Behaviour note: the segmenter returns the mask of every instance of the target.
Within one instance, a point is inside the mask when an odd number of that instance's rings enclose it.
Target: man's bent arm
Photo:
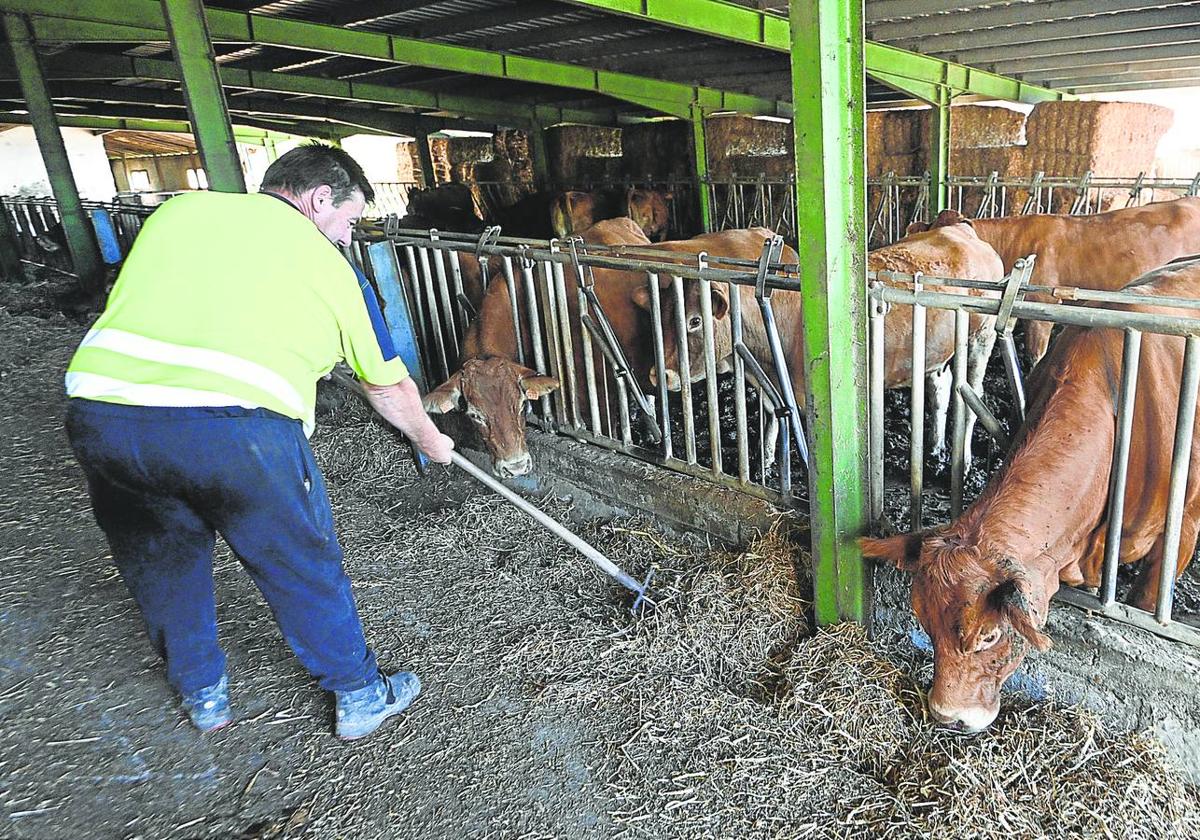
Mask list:
[[[369,402],[373,409],[410,439],[415,445],[431,459],[439,463],[449,463],[454,445],[453,440],[439,431],[423,408],[418,388],[410,376],[395,385],[379,386],[366,382],[362,383]]]

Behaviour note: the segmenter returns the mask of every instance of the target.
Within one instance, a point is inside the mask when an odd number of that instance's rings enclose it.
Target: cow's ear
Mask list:
[[[1025,638],[1033,647],[1042,652],[1049,650],[1052,645],[1051,639],[1038,628],[1039,621],[1037,613],[1031,601],[1029,580],[1022,575],[1005,581],[993,591],[991,598],[1011,624],[1015,631]]]
[[[908,225],[905,231],[906,235],[912,235],[918,233],[925,232],[931,228],[928,222],[914,221]]]
[[[964,223],[970,225],[972,221],[958,211],[953,209],[947,209],[940,212],[930,227],[935,228],[954,225]]]
[[[673,191],[666,191],[662,196],[665,201],[672,201],[675,197]]]
[[[712,311],[713,320],[719,320],[727,315],[729,308],[729,289],[727,284],[721,283],[715,283],[711,285]]]
[[[651,297],[649,289],[645,286],[636,286],[631,293],[631,298],[636,305],[648,312],[651,311]]]
[[[902,571],[913,573],[918,566],[921,548],[925,533],[918,532],[896,535],[884,538],[861,537],[858,542],[864,557],[875,560],[886,560]]]
[[[520,383],[525,393],[526,398],[530,400],[536,400],[556,390],[561,386],[559,380],[550,376],[535,374],[521,378]]]
[[[455,373],[445,382],[423,397],[422,403],[427,413],[436,414],[447,413],[460,407],[461,392],[460,387],[462,376],[461,371]]]

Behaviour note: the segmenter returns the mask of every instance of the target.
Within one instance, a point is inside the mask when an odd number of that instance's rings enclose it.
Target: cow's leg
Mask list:
[[[968,360],[967,383],[982,400],[985,374],[996,339],[996,334],[990,323],[985,323],[979,330],[968,338]],[[968,472],[972,462],[971,441],[977,418],[973,411],[967,409],[966,418],[966,430],[964,452],[965,467]]]
[[[1036,365],[1045,354],[1048,348],[1053,327],[1051,322],[1043,321],[1025,320],[1025,338],[1026,348],[1032,360],[1032,364]]]
[[[947,418],[950,402],[953,374],[949,362],[941,368],[934,372],[926,374],[926,389],[928,409],[932,416],[932,445],[929,450],[935,460],[939,464],[946,462],[950,456],[947,444]]]
[[[1148,611],[1154,611],[1156,604],[1158,588],[1164,564],[1163,549],[1164,535],[1160,535],[1145,559],[1130,595],[1131,603],[1138,608]],[[1200,531],[1200,522],[1194,517],[1185,514],[1181,527],[1179,552],[1173,563],[1176,578],[1184,572],[1191,561]]]

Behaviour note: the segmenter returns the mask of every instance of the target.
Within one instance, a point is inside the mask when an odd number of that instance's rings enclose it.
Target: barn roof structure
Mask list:
[[[932,106],[930,171],[934,209],[945,205],[951,103],[983,99],[1038,103],[1085,93],[1200,84],[1200,0],[789,0],[207,0],[0,0],[10,56],[0,49],[0,121],[33,122],[80,277],[103,278],[94,236],[76,192],[58,125],[177,131],[190,123],[214,190],[245,190],[230,121],[253,129],[335,137],[366,131],[422,137],[442,128],[526,128],[534,147],[544,143],[542,128],[563,122],[614,126],[668,116],[691,122],[696,177],[705,177],[705,118],[722,113],[793,119],[796,201],[806,368],[811,426],[811,515],[817,619],[863,619],[867,573],[853,541],[866,523],[864,355],[865,194],[863,108],[922,102]],[[707,190],[699,189],[700,217],[707,222]]]

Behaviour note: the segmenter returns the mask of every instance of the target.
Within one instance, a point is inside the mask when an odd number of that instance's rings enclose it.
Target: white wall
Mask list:
[[[17,126],[0,133],[0,194],[51,195],[49,179],[31,126]],[[81,197],[101,201],[110,201],[117,191],[101,136],[87,129],[67,127],[62,130],[68,157]]]
[[[342,148],[362,166],[369,182],[395,182],[400,180],[397,152],[398,145],[410,143],[412,139],[393,136],[363,135],[351,135],[342,140]]]

